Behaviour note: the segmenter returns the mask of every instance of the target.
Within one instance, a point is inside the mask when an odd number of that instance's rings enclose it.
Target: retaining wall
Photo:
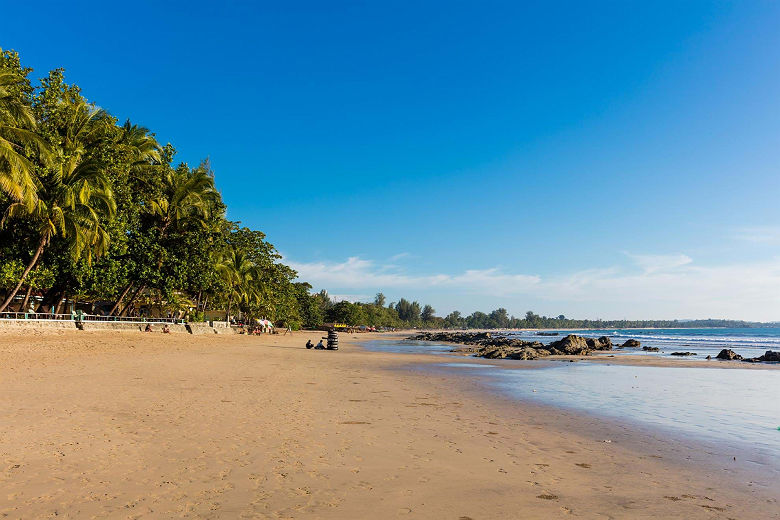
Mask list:
[[[46,331],[69,330],[104,331],[116,331],[141,332],[146,328],[146,323],[121,322],[85,321],[80,323],[68,320],[0,319],[0,331]],[[178,324],[168,324],[171,333],[215,334],[217,330],[205,323],[195,323],[190,325]],[[151,323],[154,332],[159,333],[162,329],[163,323]],[[220,329],[220,333],[233,333],[229,327]],[[192,331],[188,330],[188,325]]]

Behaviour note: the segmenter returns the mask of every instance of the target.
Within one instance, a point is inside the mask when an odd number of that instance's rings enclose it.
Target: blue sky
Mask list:
[[[780,174],[780,4],[772,2],[613,2],[243,2],[87,3],[1,2],[0,47],[18,50],[37,75],[60,65],[89,98],[121,119],[130,117],[177,147],[180,159],[194,163],[209,155],[231,218],[263,231],[305,279],[342,297],[368,300],[380,289],[393,301],[402,296],[433,304],[439,313],[507,308],[511,312],[610,318],[721,317],[780,320]]]

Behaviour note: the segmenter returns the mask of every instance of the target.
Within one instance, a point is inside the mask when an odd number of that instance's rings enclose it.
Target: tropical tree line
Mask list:
[[[505,308],[499,308],[488,313],[476,311],[466,316],[455,310],[444,317],[437,316],[433,306],[402,298],[397,302],[392,302],[386,305],[386,296],[379,292],[372,303],[342,301],[333,302],[325,290],[310,297],[314,303],[309,305],[312,310],[306,315],[314,317],[311,323],[333,322],[354,326],[360,325],[382,327],[410,328],[453,329],[597,329],[624,328],[697,328],[722,327],[735,328],[780,326],[778,323],[764,323],[717,319],[695,320],[607,320],[571,319],[561,315],[551,317],[541,316],[529,310],[523,317],[511,316]]]
[[[203,319],[208,311],[219,310],[226,316],[262,317],[296,326],[302,325],[305,306],[313,302],[308,284],[295,282],[296,272],[279,261],[281,257],[262,232],[243,227],[226,219],[226,207],[215,185],[215,175],[207,159],[194,167],[175,161],[176,150],[171,144],[161,145],[150,130],[129,121],[121,122],[86,98],[79,87],[66,82],[63,69],[52,70],[35,86],[30,78],[31,69],[23,66],[17,53],[0,49],[0,311],[62,312],[64,302],[91,303],[96,313],[118,316],[145,314]]]

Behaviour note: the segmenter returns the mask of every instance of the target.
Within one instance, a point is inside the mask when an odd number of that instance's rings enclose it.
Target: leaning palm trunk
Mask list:
[[[125,314],[130,308],[140,293],[146,286],[146,284],[141,284],[133,294],[128,303],[124,306],[122,310],[119,314],[119,316],[124,316]]]
[[[120,306],[124,298],[133,286],[133,282],[129,282],[125,288],[118,298],[115,304],[112,308],[108,314],[109,316],[113,316]]]
[[[31,294],[33,288],[31,283],[27,289],[25,296],[25,297],[19,310],[20,312],[24,312],[27,307]]]
[[[4,312],[9,305],[13,300],[24,282],[30,271],[33,269],[45,247],[47,241],[45,236],[42,237],[38,247],[33,257],[22,274],[18,283],[14,289],[11,292],[0,308],[0,312]]]

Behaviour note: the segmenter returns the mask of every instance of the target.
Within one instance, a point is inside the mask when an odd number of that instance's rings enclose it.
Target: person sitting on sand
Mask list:
[[[316,346],[313,348],[320,350],[326,349],[325,348],[325,346],[323,344],[322,340],[320,340]]]
[[[307,349],[311,349],[315,346],[314,345],[310,339],[308,341],[307,339],[306,347]]]
[[[152,332],[152,328],[151,324],[147,323],[146,328],[145,326],[144,332]]]
[[[168,325],[167,323],[163,325],[162,329],[162,333],[169,334],[170,332],[170,330]]]

